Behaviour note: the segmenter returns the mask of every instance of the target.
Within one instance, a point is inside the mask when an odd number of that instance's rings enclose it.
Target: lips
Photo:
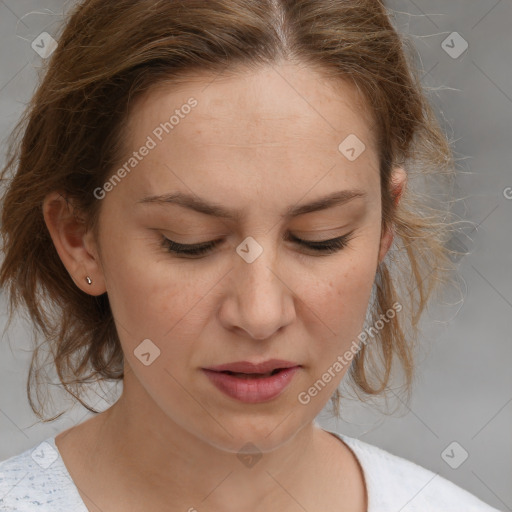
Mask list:
[[[247,362],[241,362],[218,366],[211,369],[202,368],[202,371],[212,384],[223,393],[233,399],[250,404],[265,402],[275,399],[288,387],[301,367],[288,361],[272,360],[259,364],[255,364]],[[244,372],[234,370],[245,370]]]
[[[284,360],[272,359],[259,363],[254,363],[247,361],[234,362],[216,366],[209,367],[204,369],[218,372],[222,372],[242,378],[246,377],[253,378],[269,376],[276,374],[280,370],[300,366],[296,363]]]
[[[219,373],[224,373],[228,375],[231,375],[238,378],[245,379],[254,379],[269,377],[285,370],[283,369],[276,369],[272,371],[264,373],[245,373],[241,372],[223,371]]]

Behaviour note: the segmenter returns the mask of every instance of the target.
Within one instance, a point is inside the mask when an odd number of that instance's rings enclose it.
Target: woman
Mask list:
[[[19,145],[14,144],[5,172],[16,171],[5,193],[2,215],[5,257],[0,276],[0,284],[8,287],[13,307],[22,300],[47,342],[61,382],[82,404],[80,389],[87,381],[123,379],[123,395],[107,410],[0,465],[1,510],[147,511],[362,511],[433,510],[494,511],[465,490],[419,466],[355,439],[321,429],[315,420],[329,398],[337,411],[340,383],[347,372],[358,390],[370,396],[386,392],[394,357],[402,365],[408,390],[413,378],[413,352],[417,323],[437,282],[449,282],[450,258],[444,243],[450,227],[442,210],[429,210],[406,185],[414,165],[427,177],[450,176],[452,165],[450,150],[383,6],[377,1],[116,0],[86,0],[74,9],[28,112]],[[371,330],[362,328],[369,312]]]

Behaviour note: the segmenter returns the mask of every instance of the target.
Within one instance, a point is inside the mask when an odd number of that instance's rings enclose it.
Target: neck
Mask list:
[[[130,496],[139,501],[143,495],[152,498],[152,510],[165,509],[166,504],[179,502],[183,506],[182,510],[206,509],[223,511],[293,509],[303,500],[308,501],[308,493],[305,489],[313,489],[312,482],[317,480],[319,468],[326,460],[320,460],[325,451],[325,433],[312,422],[303,427],[291,437],[275,444],[271,450],[257,450],[248,456],[236,451],[227,451],[192,433],[167,416],[146,396],[144,400],[138,400],[136,394],[130,394],[130,385],[126,380],[123,394],[116,404],[104,413],[104,419],[95,438],[97,443],[94,452],[102,461],[96,460],[94,466],[106,468],[106,474],[115,475],[120,494]],[[241,435],[239,447],[251,441]],[[252,444],[263,447],[263,435]]]

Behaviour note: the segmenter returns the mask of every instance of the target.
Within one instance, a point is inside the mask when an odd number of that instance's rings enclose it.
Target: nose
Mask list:
[[[279,261],[276,250],[270,247],[269,241],[254,259],[241,257],[234,258],[234,267],[227,277],[227,291],[225,295],[226,299],[221,309],[221,319],[228,330],[237,330],[256,340],[264,340],[270,338],[278,331],[293,322],[296,316],[293,289],[288,273],[283,270],[283,262]],[[246,247],[243,243],[236,249],[239,254],[244,249],[255,253],[250,241]]]

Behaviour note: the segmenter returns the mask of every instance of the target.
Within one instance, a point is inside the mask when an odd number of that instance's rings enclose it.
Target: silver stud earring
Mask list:
[[[86,278],[87,283],[90,285],[92,284],[92,281],[88,275]]]

